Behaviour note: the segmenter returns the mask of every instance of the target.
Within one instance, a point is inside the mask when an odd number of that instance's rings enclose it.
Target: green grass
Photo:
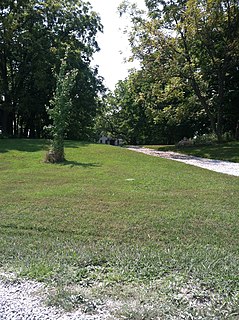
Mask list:
[[[154,149],[160,151],[172,151],[186,154],[205,158],[222,160],[234,162],[239,162],[239,141],[233,141],[235,142],[231,142],[219,144],[215,144],[203,146],[188,146],[184,147],[180,146],[181,147],[170,145],[171,146],[164,145],[156,146],[158,145],[144,146],[146,147]]]
[[[122,148],[69,141],[65,144],[67,161],[63,164],[47,164],[43,162],[47,142],[40,140],[9,140],[1,139],[0,144],[0,250],[2,270],[16,272],[19,276],[32,278],[49,283],[53,287],[49,304],[62,305],[68,310],[78,306],[87,312],[103,299],[115,300],[120,306],[116,312],[117,319],[172,319],[238,319],[239,313],[238,277],[239,235],[238,219],[239,207],[239,178],[208,171],[181,163],[137,153]]]

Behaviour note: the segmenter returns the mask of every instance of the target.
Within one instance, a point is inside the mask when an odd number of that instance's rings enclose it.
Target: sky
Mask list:
[[[129,26],[129,21],[127,21],[126,17],[120,17],[117,9],[122,0],[89,0],[94,10],[100,15],[102,23],[104,27],[104,33],[97,36],[97,40],[100,48],[101,48],[100,52],[96,53],[94,57],[93,65],[99,65],[99,75],[105,79],[104,83],[110,90],[114,90],[115,85],[118,81],[127,78],[128,70],[136,65],[129,63],[124,63],[124,60],[130,56],[130,47],[128,43],[127,36],[124,32],[125,27]],[[144,0],[130,0],[131,3],[137,3],[139,8],[144,8]]]

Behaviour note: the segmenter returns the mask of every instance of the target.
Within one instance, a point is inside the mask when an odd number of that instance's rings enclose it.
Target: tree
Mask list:
[[[130,36],[130,41],[134,57],[140,60],[142,68],[154,81],[160,93],[166,95],[165,89],[172,79],[179,79],[185,87],[189,87],[197,98],[202,111],[206,113],[210,123],[211,129],[217,136],[220,141],[227,120],[225,114],[235,89],[230,86],[231,78],[238,74],[239,58],[239,2],[234,0],[202,0],[170,0],[166,1],[154,0],[145,0],[149,11],[147,19],[141,16],[133,9],[131,13],[133,24],[133,31]],[[125,10],[126,6],[122,6],[121,10]]]
[[[48,110],[51,119],[53,120],[52,133],[53,136],[52,147],[47,156],[46,161],[54,163],[62,162],[65,160],[64,153],[64,139],[66,132],[67,125],[69,121],[70,117],[70,110],[72,103],[70,96],[71,91],[74,85],[76,76],[77,74],[77,70],[73,70],[67,71],[67,67],[66,60],[63,60],[61,66],[60,70],[59,75],[57,75],[56,89],[52,100],[50,101],[52,108]]]
[[[103,132],[114,137],[122,137],[128,144],[172,144],[177,142],[184,137],[193,137],[195,133],[200,134],[207,132],[208,122],[205,113],[201,111],[199,105],[192,94],[178,78],[172,78],[163,86],[162,82],[157,81],[146,71],[142,69],[132,72],[127,79],[123,81],[119,81],[114,92],[108,94],[104,101],[101,113],[97,120],[97,127],[98,133]]]
[[[143,143],[147,140],[147,132],[150,132],[149,125],[150,120],[147,115],[143,100],[139,98],[140,84],[138,81],[136,86],[137,74],[131,74],[127,79],[118,82],[113,93],[109,93],[104,101],[104,106],[99,117],[97,122],[98,132],[102,131],[106,134],[109,134],[114,137],[121,137],[130,144]]]
[[[80,109],[85,112],[89,107],[85,101],[80,101],[85,96],[91,96],[91,109],[95,110],[97,106],[97,92],[100,87],[100,80],[97,75],[97,70],[92,69],[90,65],[93,53],[99,49],[96,40],[96,33],[102,30],[99,17],[92,11],[89,3],[79,0],[58,0],[48,0],[44,1],[36,0],[3,0],[0,4],[0,94],[6,98],[0,105],[1,118],[0,124],[3,128],[4,134],[19,136],[42,136],[44,126],[49,124],[49,119],[44,106],[48,105],[56,86],[53,70],[59,71],[61,62],[67,47],[69,52],[69,63],[72,69],[76,68],[80,71],[76,81],[78,88],[84,88],[78,98],[75,93],[73,104],[75,109]],[[95,87],[91,84],[95,82]]]
[[[102,80],[98,75],[98,70],[96,69],[89,68],[88,64],[86,64],[80,60],[73,61],[72,57],[69,57],[69,62],[72,68],[77,69],[78,73],[76,77],[75,85],[72,90],[72,97],[71,116],[69,120],[66,132],[69,139],[79,139],[89,141],[92,137],[94,133],[94,125],[96,116],[99,110],[99,104],[98,93],[103,94],[105,90],[102,84]]]

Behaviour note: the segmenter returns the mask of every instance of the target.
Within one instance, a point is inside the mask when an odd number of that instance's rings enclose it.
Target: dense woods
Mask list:
[[[99,49],[95,39],[97,32],[101,30],[100,18],[93,12],[89,3],[78,0],[44,0],[2,0],[0,6],[0,92],[1,96],[0,109],[0,124],[3,134],[7,136],[28,137],[43,137],[47,132],[43,129],[50,124],[49,116],[46,110],[50,105],[56,85],[56,79],[55,74],[59,73],[61,61],[67,50],[68,54],[67,64],[69,69],[78,69],[78,73],[72,93],[71,117],[66,130],[68,137],[73,138],[87,138],[92,127],[97,107],[97,94],[101,89],[102,85],[96,69],[90,67],[93,53]]]
[[[104,110],[99,121],[106,131],[110,132],[114,135],[121,135],[130,143],[175,143],[185,136],[189,138],[207,133],[213,134],[218,140],[222,140],[225,135],[232,138],[238,136],[239,104],[239,2],[234,0],[170,0],[166,1],[145,0],[148,10],[147,15],[140,12],[135,5],[131,6],[125,1],[121,6],[121,14],[128,14],[132,21],[133,28],[129,34],[129,39],[132,49],[132,58],[140,61],[141,69],[132,71],[125,81],[119,82],[113,94],[109,95],[106,101]]]
[[[225,135],[231,138],[239,138],[239,4],[237,0],[146,0],[147,12],[142,12],[124,0],[119,9],[119,14],[128,14],[133,28],[127,33],[132,50],[132,59],[139,60],[140,69],[130,71],[127,78],[118,82],[114,91],[106,93],[96,67],[91,67],[92,55],[99,49],[96,40],[97,32],[104,30],[99,17],[92,9],[90,3],[79,0],[2,0],[0,6],[0,128],[3,135],[19,137],[47,137],[47,128],[52,122],[47,111],[52,106],[50,102],[54,95],[61,62],[67,52],[67,71],[76,70],[77,74],[69,98],[71,102],[68,106],[68,119],[64,127],[65,137],[72,139],[89,139],[103,132],[114,137],[120,137],[129,143],[174,143],[185,137],[189,138],[209,133],[221,141]]]

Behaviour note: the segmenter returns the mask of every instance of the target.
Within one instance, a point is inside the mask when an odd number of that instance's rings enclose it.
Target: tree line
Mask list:
[[[93,53],[99,49],[96,39],[97,32],[102,31],[102,27],[99,16],[93,11],[89,3],[79,0],[1,0],[0,7],[0,127],[2,134],[7,136],[26,137],[44,137],[47,133],[46,129],[51,123],[47,110],[50,106],[50,102],[53,96],[56,85],[56,76],[59,72],[62,60],[67,50],[67,65],[69,70],[74,69],[78,70],[71,96],[72,103],[69,111],[71,115],[66,128],[66,134],[69,138],[82,139],[87,139],[91,133],[98,106],[98,93],[103,90],[102,80],[98,73],[97,69],[90,66]]]
[[[58,74],[65,57],[66,75],[72,70],[76,71],[74,81],[69,94],[69,103],[65,109],[68,123],[64,123],[64,137],[72,139],[90,139],[101,132],[122,138],[129,143],[174,143],[185,137],[213,133],[220,142],[226,133],[235,138],[239,136],[239,4],[238,0],[145,0],[147,12],[143,12],[127,1],[123,1],[119,9],[120,14],[128,14],[133,26],[128,33],[132,54],[131,59],[140,61],[140,68],[130,71],[127,78],[118,82],[114,91],[106,93],[96,67],[91,67],[92,55],[99,49],[96,39],[97,32],[104,30],[99,17],[92,9],[90,3],[79,0],[2,0],[0,4],[0,130],[5,136],[28,137],[47,137],[47,129],[53,122],[49,111],[56,96]]]
[[[128,35],[132,50],[132,59],[137,59],[140,63],[140,69],[131,71],[127,79],[118,83],[114,92],[107,96],[101,115],[98,120],[99,127],[103,127],[105,131],[117,136],[121,135],[129,143],[174,143],[185,137],[191,137],[208,133],[213,133],[220,142],[226,133],[232,137],[238,137],[239,104],[239,2],[235,0],[146,0],[147,14],[139,10],[135,5],[131,6],[127,1],[123,2],[120,9],[122,14],[128,14],[132,22],[132,29]]]

